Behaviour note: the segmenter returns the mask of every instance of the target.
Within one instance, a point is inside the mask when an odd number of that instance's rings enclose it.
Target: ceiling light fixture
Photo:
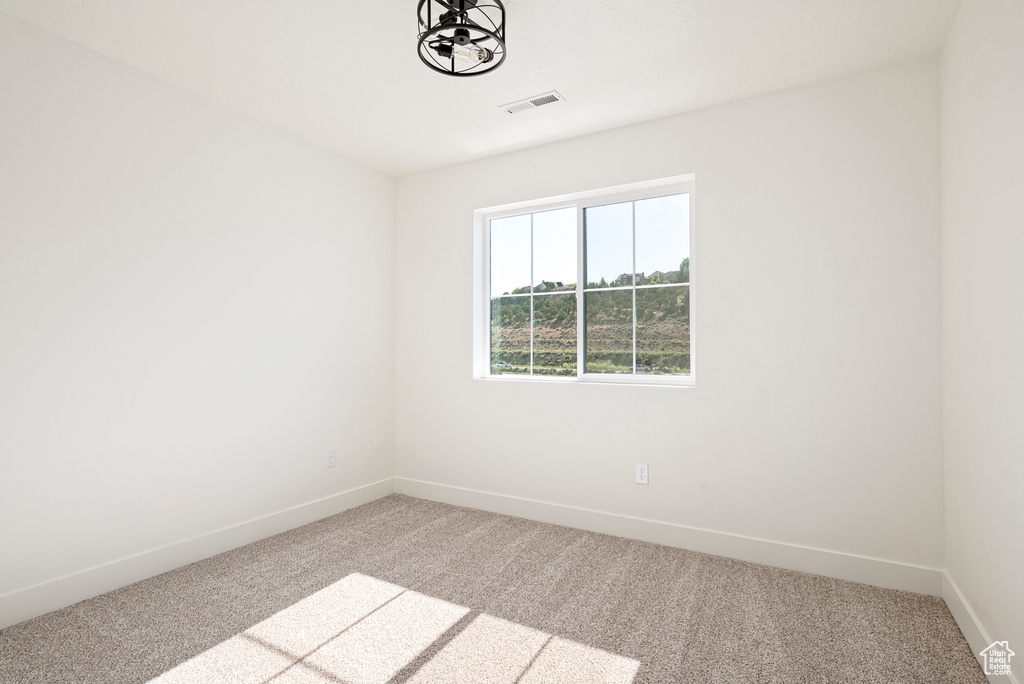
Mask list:
[[[505,10],[501,0],[419,0],[418,9],[419,28],[418,51],[421,60],[433,70],[451,76],[473,76],[491,72],[505,61]]]

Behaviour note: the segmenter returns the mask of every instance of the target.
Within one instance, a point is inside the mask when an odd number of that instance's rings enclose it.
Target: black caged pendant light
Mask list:
[[[446,75],[463,77],[483,74],[492,71],[502,64],[505,59],[505,10],[501,0],[419,0],[418,9],[419,30],[418,41],[418,52],[421,60],[430,68]]]

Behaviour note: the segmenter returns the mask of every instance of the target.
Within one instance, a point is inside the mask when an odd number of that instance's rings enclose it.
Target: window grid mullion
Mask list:
[[[687,286],[691,283],[688,282],[680,282],[676,283],[670,283],[650,285],[637,285],[635,289],[652,289],[676,287]],[[628,288],[622,287],[606,287],[602,288],[587,288],[586,292],[623,291]],[[504,296],[516,296],[514,295],[501,295]]]
[[[530,215],[530,310],[530,376],[534,376],[534,296],[533,292],[534,288],[534,215],[532,212]]]
[[[585,305],[584,299],[585,257],[585,210],[580,202],[577,206],[577,286],[576,290],[577,306],[577,378],[581,378],[585,369],[585,319],[584,315]]]
[[[636,287],[637,276],[636,271],[636,228],[635,221],[636,203],[634,200],[631,204],[632,255],[632,276],[631,280],[632,292],[632,374],[636,376],[637,368],[637,336]]]

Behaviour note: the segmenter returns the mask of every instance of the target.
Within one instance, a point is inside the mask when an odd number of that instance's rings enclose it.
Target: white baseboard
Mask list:
[[[393,478],[382,480],[164,546],[152,549],[8,593],[0,596],[0,629],[107,592],[315,521],[388,495],[393,493]]]
[[[592,510],[400,477],[395,477],[395,492],[421,498],[581,529],[650,542],[877,586],[938,596],[942,596],[942,570],[880,559],[748,537],[653,520]]]
[[[994,641],[986,630],[950,575],[945,570],[942,575],[942,596],[977,660],[982,663],[979,653]],[[1019,680],[1013,672],[1009,675],[990,675],[988,679],[995,684],[1021,684]],[[1018,670],[1017,663],[1012,663],[1014,673]]]
[[[992,640],[950,576],[942,570],[891,561],[771,541],[658,521],[399,477],[385,479],[307,503],[11,592],[0,596],[0,629],[75,603],[347,510],[395,492],[415,497],[702,552],[883,587],[942,596],[976,657]],[[992,683],[1021,684],[1016,676],[991,677]]]

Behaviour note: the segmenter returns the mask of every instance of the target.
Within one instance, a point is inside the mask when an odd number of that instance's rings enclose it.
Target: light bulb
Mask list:
[[[492,61],[494,54],[491,50],[470,43],[466,44],[439,43],[433,46],[434,51],[442,58],[455,58],[463,62],[469,63],[473,66]]]
[[[452,52],[457,59],[474,63],[489,62],[493,57],[493,52],[487,49],[474,45],[471,44],[467,45],[452,45]]]

